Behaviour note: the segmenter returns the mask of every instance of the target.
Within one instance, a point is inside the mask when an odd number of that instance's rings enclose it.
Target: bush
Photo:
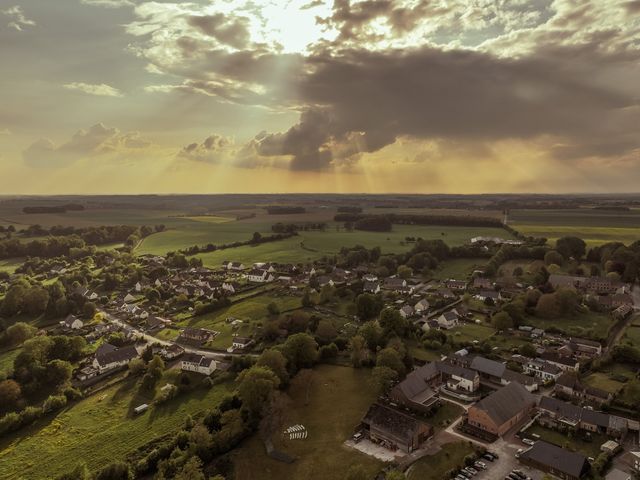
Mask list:
[[[19,414],[15,412],[12,412],[7,414],[0,418],[0,435],[17,430],[21,425],[21,419]]]
[[[64,395],[50,395],[45,401],[42,408],[42,413],[48,413],[56,411],[61,409],[65,407],[67,403],[67,397]]]

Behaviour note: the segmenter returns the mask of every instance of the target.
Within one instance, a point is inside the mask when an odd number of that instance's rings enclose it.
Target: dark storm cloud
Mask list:
[[[633,14],[640,14],[640,0],[635,0],[624,3],[624,6],[628,13]]]
[[[503,59],[487,54],[468,51],[447,51],[424,48],[406,53],[400,51],[372,52],[351,49],[339,56],[329,55],[311,57],[308,64],[314,70],[299,83],[299,96],[306,105],[314,105],[303,112],[299,123],[286,132],[269,135],[261,141],[260,155],[293,155],[292,169],[323,169],[339,157],[346,158],[355,148],[343,148],[349,143],[360,152],[373,152],[393,143],[398,137],[497,140],[511,138],[525,139],[547,134],[569,138],[574,143],[588,145],[581,154],[612,155],[622,153],[633,146],[633,142],[615,140],[637,129],[632,118],[621,122],[619,131],[611,132],[602,127],[613,113],[631,105],[635,100],[620,93],[593,85],[566,67],[543,58]]]

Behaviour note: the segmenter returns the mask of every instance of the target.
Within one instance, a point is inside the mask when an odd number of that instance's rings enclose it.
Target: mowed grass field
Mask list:
[[[283,429],[298,424],[305,426],[308,432],[308,438],[301,440],[291,440],[281,437],[272,439],[277,448],[297,458],[291,465],[268,458],[259,436],[255,435],[243,443],[233,455],[236,480],[301,479],[343,480],[350,466],[356,464],[365,466],[371,479],[383,465],[380,461],[344,446],[344,441],[350,438],[371,403],[376,397],[375,390],[370,380],[370,370],[336,366],[322,365],[314,368],[307,401],[307,386],[294,379],[288,393],[292,399],[291,407],[288,411]]]
[[[128,379],[95,394],[66,409],[52,420],[48,418],[40,420],[32,426],[0,440],[0,477],[4,480],[20,479],[39,480],[51,479],[74,468],[77,463],[83,461],[94,471],[116,460],[123,460],[127,454],[157,437],[178,431],[184,422],[187,415],[194,415],[215,407],[230,390],[227,384],[218,385],[208,390],[200,389],[178,397],[157,408],[152,408],[143,414],[134,417],[131,410],[146,399],[137,396],[139,383]]]
[[[407,480],[439,480],[447,478],[447,472],[454,468],[463,466],[465,457],[474,452],[474,449],[470,446],[468,442],[453,442],[442,445],[441,450],[432,455],[424,457],[416,462],[408,471]]]
[[[627,211],[616,211],[598,210],[590,208],[579,208],[575,209],[543,210],[514,210],[510,212],[509,224],[524,234],[547,238],[551,243],[563,236],[571,235],[581,237],[590,247],[612,241],[618,241],[628,244],[638,239],[638,228],[640,228],[640,210],[634,209]]]
[[[614,322],[609,315],[595,312],[586,312],[578,315],[556,319],[544,319],[536,317],[526,317],[524,324],[544,329],[548,329],[554,327],[568,334],[594,339],[606,339],[610,328]]]
[[[478,269],[486,265],[488,259],[484,258],[462,258],[458,259],[453,259],[442,262],[434,272],[433,277],[442,280],[450,279],[465,280],[470,278],[474,270]]]

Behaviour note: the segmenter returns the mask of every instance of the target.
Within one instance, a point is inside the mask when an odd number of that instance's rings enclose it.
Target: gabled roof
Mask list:
[[[397,438],[401,439],[408,443],[418,432],[423,422],[392,408],[377,403],[373,403],[362,421],[377,429],[387,432]]]
[[[506,365],[502,363],[479,356],[478,356],[473,359],[470,368],[484,374],[496,377],[502,377],[506,369]]]
[[[517,382],[510,382],[507,386],[503,387],[480,401],[472,407],[483,411],[493,420],[496,425],[500,426],[518,414],[518,413],[535,404],[535,396],[531,394],[527,389]]]
[[[114,363],[131,360],[134,358],[138,357],[138,353],[134,345],[130,345],[128,346],[122,347],[112,351],[96,353],[96,359],[99,365],[104,366]]]
[[[589,465],[585,456],[579,453],[570,451],[557,446],[543,441],[537,441],[531,448],[520,455],[520,459],[530,460],[549,467],[556,471],[565,473],[576,478],[580,478],[589,469]]]

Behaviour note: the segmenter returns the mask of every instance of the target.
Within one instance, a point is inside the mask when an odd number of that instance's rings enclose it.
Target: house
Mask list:
[[[245,269],[245,265],[240,262],[224,261],[222,264],[223,268],[227,270],[234,271],[241,271]]]
[[[443,329],[450,329],[459,325],[457,312],[449,311],[445,312],[438,317],[437,320],[439,327]]]
[[[417,411],[427,413],[438,402],[436,386],[441,383],[441,374],[435,362],[431,362],[410,372],[403,381],[394,386],[390,393],[390,397],[394,402]]]
[[[238,337],[234,337],[232,341],[232,345],[230,349],[231,351],[240,350],[244,350],[246,349],[254,343],[254,340],[250,338],[236,336]]]
[[[564,372],[556,365],[540,359],[531,359],[522,364],[524,374],[535,376],[544,382],[556,381],[562,374]]]
[[[602,345],[598,342],[591,340],[575,337],[570,337],[569,344],[573,351],[578,355],[586,356],[591,358],[602,355]]]
[[[551,351],[546,351],[540,355],[540,358],[548,363],[551,363],[557,366],[564,371],[571,371],[578,372],[580,365],[578,361],[568,356],[561,355],[557,352]]]
[[[491,280],[488,278],[480,277],[476,277],[473,281],[473,288],[479,290],[489,290],[493,287]]]
[[[470,369],[445,362],[436,362],[438,369],[441,373],[442,380],[445,382],[442,388],[445,393],[468,400],[480,398],[474,394],[480,389],[480,377],[477,372]]]
[[[274,275],[267,270],[254,269],[249,271],[247,275],[247,279],[251,282],[260,283],[270,282],[275,279]]]
[[[466,290],[467,282],[465,281],[452,279],[448,279],[443,282],[443,285],[447,288],[453,291],[462,291]]]
[[[510,384],[501,388],[470,407],[468,411],[468,423],[472,426],[490,434],[500,437],[526,417],[536,404],[536,398],[523,386],[516,382],[511,382]]]
[[[136,301],[136,299],[131,293],[127,293],[123,300],[126,303],[131,303]]]
[[[64,320],[60,321],[60,325],[65,329],[76,330],[83,328],[84,324],[83,321],[78,318],[74,315],[70,314]]]
[[[204,343],[210,339],[213,334],[209,331],[204,329],[196,328],[184,328],[180,335],[175,341],[189,344],[200,345]]]
[[[456,298],[456,296],[451,289],[447,288],[439,288],[436,292],[436,294],[442,298],[447,299],[451,299]]]
[[[216,368],[216,363],[213,358],[202,355],[189,352],[184,355],[181,360],[181,370],[200,373],[206,375],[210,375]]]
[[[407,283],[405,279],[399,278],[388,278],[384,280],[384,289],[393,291],[398,292],[404,292],[407,288]]]
[[[176,344],[171,344],[163,347],[160,351],[160,355],[164,358],[168,360],[172,360],[178,357],[183,354],[185,349]]]
[[[161,318],[156,316],[147,316],[146,322],[147,330],[160,330],[171,324],[171,320]]]
[[[402,317],[406,319],[414,315],[415,312],[413,307],[409,305],[406,305],[401,308],[400,308],[399,312]]]
[[[575,373],[566,371],[556,381],[554,388],[554,392],[558,397],[562,397],[574,400],[585,401],[596,404],[600,406],[611,401],[613,397],[611,393],[597,388],[582,384]]]
[[[614,468],[605,476],[605,480],[632,480],[632,475],[619,469],[615,468]]]
[[[363,285],[363,291],[365,292],[377,294],[381,291],[380,284],[376,281],[365,281]]]
[[[321,275],[316,277],[316,279],[318,286],[322,287],[326,285],[334,286],[335,283],[333,279],[327,275]]]
[[[627,305],[622,305],[613,310],[612,315],[614,318],[619,319],[624,319],[628,317],[634,310],[633,306]]]
[[[631,451],[624,455],[623,460],[625,460],[628,466],[632,468],[636,473],[640,473],[640,451]]]
[[[521,463],[532,467],[555,476],[564,480],[578,480],[586,476],[591,468],[585,456],[579,453],[570,451],[544,441],[537,441],[531,448],[520,454],[519,459]]]
[[[495,303],[501,300],[502,299],[500,294],[501,293],[494,290],[481,290],[475,294],[474,297],[476,299],[483,302],[489,299]]]
[[[415,304],[414,309],[417,315],[418,314],[422,314],[428,310],[430,306],[429,300],[423,299],[421,300]]]
[[[109,344],[104,344],[96,351],[92,366],[101,373],[109,370],[127,365],[131,360],[138,357],[138,352],[134,345],[131,345],[119,348]]]
[[[428,424],[409,415],[387,406],[375,402],[370,408],[362,420],[361,427],[365,434],[372,442],[377,443],[392,449],[398,449],[405,453],[410,453],[420,447],[424,441],[432,435],[433,430]]]

